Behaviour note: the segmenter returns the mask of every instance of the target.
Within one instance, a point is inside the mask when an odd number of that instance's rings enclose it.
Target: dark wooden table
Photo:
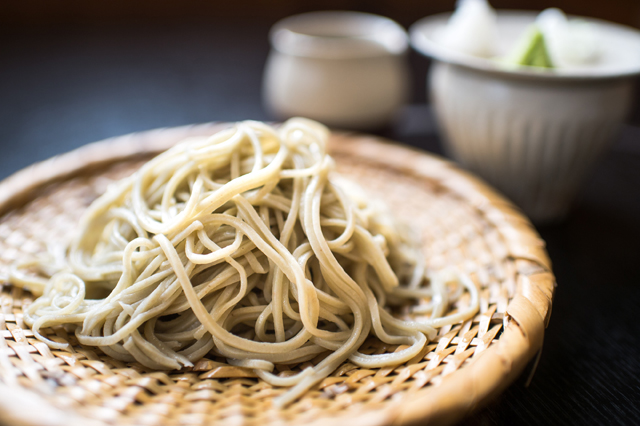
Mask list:
[[[153,26],[132,25],[59,29],[38,33],[14,31],[0,35],[0,179],[34,162],[102,138],[148,129],[216,120],[269,119],[261,104],[261,74],[269,48],[266,36],[269,25],[239,22]],[[462,422],[466,425],[505,424],[640,424],[640,128],[627,125],[613,148],[604,156],[583,187],[572,214],[564,223],[538,228],[547,244],[559,284],[540,362],[530,387],[524,388],[524,376],[500,396]],[[396,124],[380,133],[384,136],[440,154],[441,148],[423,92],[427,61],[413,54],[414,103],[402,112]]]

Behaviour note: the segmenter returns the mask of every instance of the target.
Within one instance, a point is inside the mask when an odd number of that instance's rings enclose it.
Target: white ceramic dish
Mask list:
[[[535,221],[541,222],[561,219],[567,212],[580,184],[600,154],[613,140],[620,125],[628,113],[632,100],[634,77],[640,73],[640,31],[594,19],[583,18],[597,26],[603,46],[601,62],[588,66],[549,70],[531,67],[510,67],[494,60],[476,57],[450,50],[437,43],[437,36],[451,15],[443,14],[421,19],[410,28],[411,44],[420,52],[435,59],[429,75],[429,90],[445,145],[452,156],[499,188],[514,201]],[[531,12],[499,11],[498,16],[499,54],[503,56],[538,13]]]
[[[266,66],[263,85],[263,96],[267,108],[277,117],[305,116],[332,126],[353,129],[371,129],[383,126],[391,120],[398,109],[406,101],[409,78],[405,55],[408,49],[408,38],[405,30],[392,20],[380,16],[356,12],[327,11],[307,13],[286,18],[275,24],[270,33],[272,48]]]
[[[411,44],[418,51],[440,61],[495,73],[526,75],[532,77],[570,80],[583,79],[591,80],[595,79],[628,77],[640,74],[640,31],[629,27],[593,18],[569,16],[570,19],[577,18],[597,26],[601,44],[603,48],[601,60],[594,64],[560,69],[543,69],[535,67],[511,67],[494,60],[474,56],[452,50],[441,45],[437,39],[452,14],[445,13],[429,16],[418,21],[410,27]],[[496,50],[499,56],[504,56],[509,52],[528,25],[532,24],[539,12],[527,11],[499,10],[497,20],[498,44]]]

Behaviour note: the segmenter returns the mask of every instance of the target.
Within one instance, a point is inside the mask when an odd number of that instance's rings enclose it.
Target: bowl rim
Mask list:
[[[618,70],[608,68],[559,69],[547,69],[538,67],[509,65],[487,58],[479,57],[453,50],[444,46],[430,38],[427,33],[446,22],[453,12],[445,12],[424,17],[413,24],[409,27],[410,45],[418,52],[437,61],[459,66],[479,71],[506,77],[545,80],[580,81],[628,78],[640,75],[640,59],[634,67],[622,68]],[[640,50],[640,30],[624,25],[596,18],[574,15],[566,15],[570,18],[579,19],[599,26],[607,31],[619,33],[618,37],[625,35],[634,37]],[[496,11],[499,18],[506,19],[511,19],[535,18],[541,11],[501,9]]]
[[[273,49],[281,53],[292,56],[331,59],[342,59],[401,55],[407,52],[409,45],[408,35],[406,29],[395,21],[387,17],[364,12],[340,10],[323,10],[303,13],[289,16],[278,21],[271,27],[269,34],[270,43]],[[339,28],[341,32],[335,32]],[[325,31],[325,34],[318,33]]]

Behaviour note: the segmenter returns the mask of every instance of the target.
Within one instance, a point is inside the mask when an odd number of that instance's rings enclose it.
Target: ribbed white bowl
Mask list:
[[[431,39],[446,22],[446,15],[419,21],[411,30],[412,42],[418,50],[435,58],[429,77],[429,90],[445,145],[450,155],[503,191],[535,221],[542,222],[560,219],[567,213],[582,181],[602,152],[613,140],[631,105],[635,73],[640,73],[640,32],[616,25],[595,21],[610,43],[619,42],[631,49],[616,56],[609,52],[605,57],[610,63],[589,69],[549,72],[530,68],[506,69],[494,61],[466,56],[445,50]],[[535,13],[501,13],[498,22],[512,32],[519,25],[522,29],[534,18]]]
[[[600,154],[611,142],[630,105],[633,82],[627,79],[598,82],[578,82],[562,83],[534,80],[510,79],[449,64],[437,62],[431,71],[430,90],[440,128],[452,156],[499,188],[536,221],[547,221],[562,217],[568,210],[582,180]]]

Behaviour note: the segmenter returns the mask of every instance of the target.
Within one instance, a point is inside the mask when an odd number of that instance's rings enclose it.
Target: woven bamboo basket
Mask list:
[[[81,347],[61,326],[47,332],[72,344],[69,350],[54,350],[37,340],[23,321],[21,309],[33,300],[32,294],[6,283],[8,267],[14,260],[46,250],[46,241],[67,240],[84,209],[112,182],[131,173],[147,159],[187,136],[210,134],[225,124],[209,124],[143,132],[98,142],[22,170],[0,184],[0,283],[4,283],[0,300],[0,422],[12,425],[93,425],[116,424],[161,425],[298,425],[307,424],[362,425],[451,424],[512,383],[542,346],[543,334],[550,314],[555,282],[543,243],[530,224],[510,203],[476,178],[431,155],[363,135],[335,134],[329,143],[339,170],[394,207],[395,213],[422,234],[430,268],[438,269],[452,264],[469,273],[481,292],[480,312],[471,320],[440,329],[437,338],[412,360],[396,368],[363,369],[347,362],[296,402],[282,409],[272,406],[272,398],[284,391],[259,380],[249,370],[225,364],[225,360],[209,356],[188,369],[171,372],[151,371],[135,363],[129,364],[114,360],[94,348]],[[400,349],[369,338],[360,350],[367,353],[382,353]],[[308,365],[281,367],[278,374],[287,375]]]

